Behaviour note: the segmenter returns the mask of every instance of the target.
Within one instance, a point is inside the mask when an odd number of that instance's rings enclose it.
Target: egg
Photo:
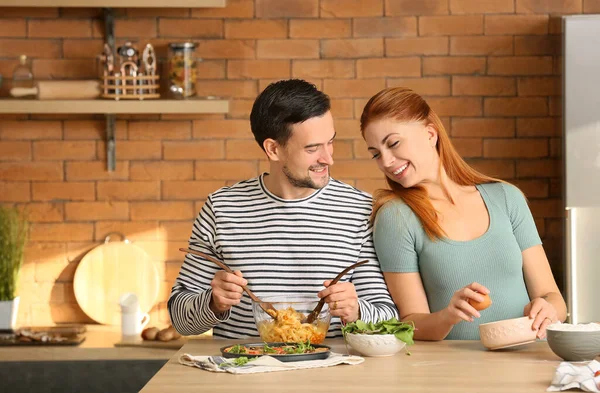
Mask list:
[[[469,298],[468,301],[469,304],[478,311],[484,310],[485,309],[489,307],[492,303],[492,301],[488,294],[484,294],[480,293],[478,294],[484,298],[482,302],[479,302],[473,299]]]

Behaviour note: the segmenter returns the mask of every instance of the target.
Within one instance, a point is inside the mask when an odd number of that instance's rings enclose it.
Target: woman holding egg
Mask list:
[[[415,340],[479,339],[478,324],[527,315],[532,319],[539,338],[544,338],[546,326],[553,322],[566,320],[566,305],[557,287],[525,197],[517,187],[482,174],[470,167],[456,152],[439,118],[422,97],[407,88],[390,88],[382,91],[368,101],[361,116],[361,130],[369,151],[385,176],[390,189],[377,191],[372,215],[375,219],[374,240],[377,254],[389,289],[403,320],[413,320],[416,326]]]

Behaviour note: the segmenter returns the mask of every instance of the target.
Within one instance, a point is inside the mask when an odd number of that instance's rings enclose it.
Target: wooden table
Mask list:
[[[401,391],[420,392],[440,391],[461,393],[476,392],[545,392],[561,359],[552,353],[546,342],[538,342],[515,348],[495,351],[487,351],[479,341],[464,341],[418,342],[410,348],[411,357],[402,352],[391,357],[375,358],[366,357],[364,363],[356,366],[342,365],[325,368],[244,375],[235,375],[227,373],[214,373],[178,364],[179,354],[187,353],[193,355],[218,355],[221,346],[249,341],[247,340],[189,340],[148,383],[140,392],[147,393],[174,391],[179,393],[218,392],[270,393],[295,392],[307,393],[356,392],[360,393]],[[337,352],[346,353],[345,345],[341,339],[325,341]]]

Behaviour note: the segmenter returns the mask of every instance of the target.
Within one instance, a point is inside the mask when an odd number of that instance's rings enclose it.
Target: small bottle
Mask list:
[[[192,97],[196,95],[195,85],[196,81],[196,68],[197,64],[194,52],[197,45],[188,41],[183,43],[175,43],[169,44],[169,57],[168,61],[169,67],[169,93],[172,98],[179,99]]]
[[[29,89],[34,87],[34,79],[33,74],[29,60],[26,55],[21,55],[19,58],[19,63],[14,69],[12,79],[12,88],[25,88]],[[35,94],[32,93],[32,95],[23,96],[22,98],[35,98]]]

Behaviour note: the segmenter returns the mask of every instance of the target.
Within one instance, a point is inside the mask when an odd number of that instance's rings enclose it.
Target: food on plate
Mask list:
[[[158,334],[160,330],[156,327],[151,327],[143,330],[141,335],[144,340],[155,340],[157,335]]]
[[[261,337],[264,341],[271,342],[299,343],[309,341],[315,344],[319,344],[323,342],[328,329],[328,323],[318,320],[311,324],[301,322],[304,318],[304,314],[297,312],[292,306],[285,309],[276,310],[277,316],[272,320],[265,320],[258,323],[257,326]]]
[[[302,342],[304,343],[286,344],[271,344],[265,343],[261,345],[249,345],[237,344],[224,349],[223,351],[232,354],[242,354],[252,356],[271,355],[282,355],[305,354],[330,351],[328,347],[315,347],[309,342]]]
[[[392,334],[396,336],[396,338],[404,342],[408,345],[414,344],[413,339],[415,327],[413,321],[404,322],[398,321],[396,317],[375,323],[371,322],[365,322],[361,320],[349,323],[342,327],[342,332],[344,335],[349,334],[383,335]]]
[[[478,311],[481,311],[489,307],[492,303],[490,296],[487,294],[479,293],[484,299],[483,301],[479,302],[473,299],[469,298],[468,301],[469,304]]]

